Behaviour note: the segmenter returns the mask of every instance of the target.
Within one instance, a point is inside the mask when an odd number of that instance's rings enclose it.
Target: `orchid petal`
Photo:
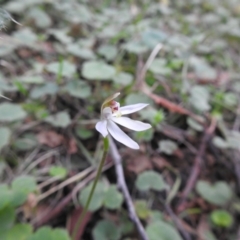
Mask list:
[[[101,109],[103,109],[104,106],[111,101],[116,98],[120,95],[120,92],[119,92],[117,93],[116,93],[112,95],[106,99],[105,100],[102,105]]]
[[[114,117],[112,118],[111,118],[114,122],[119,124],[125,127],[135,131],[143,131],[148,129],[151,128],[151,125],[147,123],[144,123],[140,121],[133,120],[127,117]]]
[[[139,145],[134,141],[119,128],[113,121],[109,120],[108,120],[107,124],[107,128],[109,132],[112,136],[114,138],[118,141],[127,146],[130,148],[135,149],[139,149]]]
[[[106,119],[110,118],[112,115],[112,111],[110,107],[107,107],[103,109],[101,115],[101,116],[103,120]]]
[[[131,113],[136,112],[144,108],[150,104],[141,103],[137,103],[139,104],[128,105],[123,107],[120,107],[119,111],[120,111],[122,115],[130,114]]]
[[[106,120],[102,120],[102,121],[97,122],[96,127],[95,125],[96,130],[102,134],[104,138],[105,137],[108,135],[107,126],[107,122]]]

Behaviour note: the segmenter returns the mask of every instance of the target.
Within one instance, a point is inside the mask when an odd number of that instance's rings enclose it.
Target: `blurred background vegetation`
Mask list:
[[[108,96],[120,91],[121,95],[119,99],[122,105],[142,102],[149,103],[149,107],[134,115],[135,119],[143,120],[152,124],[153,129],[135,134],[129,133],[141,146],[140,151],[131,150],[117,143],[119,152],[122,157],[126,181],[138,216],[146,230],[149,240],[233,240],[240,239],[240,144],[240,4],[239,0],[158,0],[132,0],[126,1],[94,0],[0,0],[0,145],[0,240],[68,240],[88,195],[102,149],[102,139],[93,127],[100,116],[101,102]],[[88,213],[78,233],[78,239],[92,240],[128,240],[141,239],[129,217],[124,198],[117,186],[112,160],[109,156]]]

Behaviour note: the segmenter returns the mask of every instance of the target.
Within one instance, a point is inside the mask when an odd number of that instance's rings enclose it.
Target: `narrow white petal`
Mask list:
[[[127,146],[130,148],[135,149],[139,149],[139,145],[134,141],[119,128],[113,121],[109,120],[107,124],[107,128],[109,132],[112,136],[114,138],[118,141]]]
[[[113,121],[125,127],[135,131],[143,131],[148,129],[151,128],[151,125],[147,123],[144,123],[140,121],[133,120],[127,117],[115,117],[111,118]]]
[[[150,104],[139,103],[138,104],[128,105],[129,106],[120,107],[119,111],[120,111],[122,115],[130,114],[131,113],[136,112],[144,108]]]
[[[110,107],[107,107],[103,109],[101,113],[101,117],[103,120],[107,119],[112,116],[112,111]]]
[[[107,122],[106,120],[102,120],[102,121],[97,122],[96,127],[95,125],[96,130],[102,134],[104,138],[105,137],[108,135],[107,126]]]

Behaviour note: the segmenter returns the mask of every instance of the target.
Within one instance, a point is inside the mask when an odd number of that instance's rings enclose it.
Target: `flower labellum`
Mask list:
[[[101,119],[96,125],[96,130],[99,131],[105,138],[109,134],[118,141],[127,146],[133,149],[139,149],[139,145],[134,141],[125,133],[119,128],[117,124],[118,124],[135,131],[143,131],[151,128],[151,124],[141,122],[139,121],[133,120],[127,117],[123,117],[123,115],[132,114],[130,113],[136,112],[148,106],[148,104],[141,103],[120,107],[120,104],[113,99],[117,98],[121,93],[117,93],[107,98],[103,103],[101,109]]]

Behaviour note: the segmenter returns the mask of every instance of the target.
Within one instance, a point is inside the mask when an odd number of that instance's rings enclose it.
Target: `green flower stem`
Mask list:
[[[73,233],[72,235],[72,239],[75,240],[76,240],[77,232],[80,227],[88,209],[94,192],[98,181],[102,171],[108,151],[109,147],[109,142],[107,137],[105,137],[104,140],[104,150],[101,161],[97,170],[97,174],[94,180],[93,185],[91,189],[90,193],[88,197],[86,205],[85,205],[81,214],[74,227]]]

